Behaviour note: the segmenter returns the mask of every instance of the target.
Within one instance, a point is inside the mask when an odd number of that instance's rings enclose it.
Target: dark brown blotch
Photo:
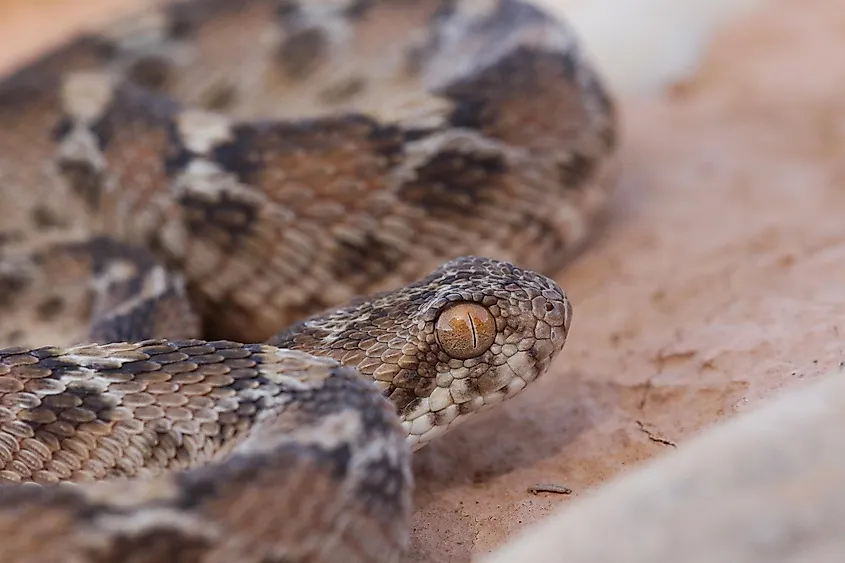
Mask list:
[[[98,210],[100,204],[103,191],[102,180],[102,176],[89,161],[79,160],[59,160],[57,164],[60,173],[72,191],[85,203],[89,210],[94,211]]]
[[[375,4],[375,0],[354,0],[344,9],[344,16],[353,20],[363,18]]]
[[[120,535],[112,539],[105,551],[92,556],[91,563],[111,563],[121,561],[134,561],[143,553],[143,560],[150,561],[178,561],[182,563],[199,563],[205,561],[214,548],[213,543],[206,537],[190,535],[178,528],[162,527],[157,528],[153,527],[131,535]]]
[[[9,272],[5,273],[0,273],[0,307],[6,307],[11,306],[21,293],[26,290],[30,283],[30,279],[23,272]]]
[[[282,24],[291,23],[300,13],[300,2],[297,0],[279,0],[275,9],[275,15]]]
[[[249,125],[235,126],[231,132],[231,141],[218,144],[213,148],[212,161],[228,172],[235,174],[240,182],[246,184],[253,184],[264,167],[262,163],[262,155],[260,151],[264,143],[260,143],[265,137],[272,136],[272,128],[261,130]],[[183,154],[178,164],[184,167],[190,160],[190,154]]]
[[[213,232],[225,234],[228,243],[234,246],[252,234],[258,220],[259,212],[255,204],[237,198],[225,191],[221,191],[217,198],[211,199],[198,194],[188,192],[178,199],[183,211],[186,225],[190,232],[198,236],[208,235]]]
[[[587,157],[577,152],[573,152],[567,161],[558,163],[558,175],[561,186],[564,188],[580,189],[584,181],[592,176],[595,170],[596,160]]]
[[[156,258],[149,249],[143,246],[124,242],[109,236],[95,236],[82,242],[66,244],[55,248],[56,252],[62,252],[90,261],[92,265],[92,271],[96,276],[104,273],[109,265],[116,261],[131,262],[138,272],[144,272],[149,270],[157,264]],[[138,291],[140,287],[135,287],[132,291]]]
[[[557,75],[568,81],[574,80],[576,69],[575,54],[569,51],[561,53],[538,52],[527,47],[519,47],[503,58],[499,62],[447,87],[442,94],[454,101],[454,108],[449,117],[449,121],[453,126],[484,130],[486,125],[494,123],[497,112],[504,103],[512,101],[527,103],[526,98],[530,98],[532,92],[542,89],[543,85],[542,73],[538,71],[541,65],[554,68]]]
[[[328,49],[328,40],[323,30],[318,28],[309,28],[296,31],[287,37],[278,48],[278,60],[286,76],[292,79],[300,80],[305,78],[315,71]]]
[[[422,129],[404,130],[394,125],[383,125],[358,115],[356,118],[360,120],[367,120],[370,130],[368,137],[372,150],[387,158],[389,165],[394,165],[400,161],[404,154],[404,149],[407,142],[421,139],[435,132],[435,129]]]
[[[123,134],[132,134],[137,135],[151,131],[159,131],[173,126],[173,120],[180,110],[178,104],[167,96],[128,85],[116,89],[110,104],[103,112],[100,118],[90,128],[97,139],[99,147],[103,152],[110,148],[114,139]]]
[[[412,389],[398,388],[394,388],[392,392],[390,393],[389,398],[396,408],[398,413],[405,413],[411,404],[418,399],[418,398]]]
[[[200,22],[196,19],[196,4],[190,5],[187,3],[179,3],[172,6],[168,15],[167,34],[170,39],[177,40],[182,40],[187,39],[194,34],[198,27]]]
[[[169,61],[165,58],[161,56],[149,55],[140,58],[133,62],[131,66],[127,69],[127,78],[139,86],[153,90],[159,91],[164,89],[168,81],[172,69]]]
[[[74,130],[74,122],[67,116],[62,116],[52,128],[51,133],[51,137],[54,142],[58,144],[65,140],[69,134]],[[1,99],[0,103],[2,103]]]
[[[523,0],[501,0],[496,2],[494,10],[481,19],[474,23],[474,34],[485,34],[497,39],[505,37],[514,30],[543,24],[549,18],[539,7]],[[455,8],[456,0],[452,0],[449,4],[452,4],[451,9]]]
[[[119,45],[113,40],[107,37],[99,35],[95,35],[88,38],[93,53],[103,61],[107,62],[115,60],[119,56],[120,52]]]
[[[436,386],[436,381],[434,378],[419,376],[414,388],[414,392],[417,397],[429,397],[433,391]]]
[[[65,301],[59,296],[54,295],[44,299],[36,306],[36,313],[41,321],[51,321],[58,317],[63,311],[65,307]]]
[[[346,114],[333,118],[324,118],[301,120],[295,123],[287,122],[269,122],[237,126],[231,130],[231,141],[218,144],[213,150],[212,161],[228,172],[235,174],[240,182],[271,190],[273,185],[264,185],[262,176],[270,166],[291,167],[286,171],[296,176],[300,152],[305,151],[314,162],[318,162],[347,155],[350,140],[365,139],[368,144],[367,149],[387,158],[390,164],[402,154],[405,138],[403,132],[394,126],[382,126],[370,118],[359,114]],[[290,156],[295,157],[286,163],[279,160]]]
[[[3,246],[22,241],[27,238],[27,234],[22,230],[14,230],[10,231],[0,231],[0,259],[2,259],[2,252]]]
[[[404,252],[391,245],[380,240],[371,233],[367,233],[359,240],[339,240],[335,249],[333,258],[330,262],[332,274],[338,278],[350,278],[358,282],[359,289],[363,289],[380,278],[400,264],[406,257]]]
[[[473,214],[477,207],[489,199],[488,194],[507,171],[507,166],[502,155],[496,154],[467,153],[456,151],[442,151],[416,169],[414,179],[402,185],[399,191],[399,197],[406,202],[427,212],[430,216],[446,219],[461,219]]]
[[[168,142],[163,158],[164,173],[171,179],[186,170],[191,162],[199,156],[188,148],[182,141],[181,135],[175,122],[171,122],[166,127]]]
[[[458,4],[460,0],[442,0],[431,16],[431,22],[433,23],[448,19],[456,12]]]
[[[182,327],[179,322],[164,323],[165,319],[177,312],[184,314],[184,321],[189,332],[193,332],[191,312],[188,308],[183,311],[183,295],[175,295],[175,289],[171,287],[161,294],[142,301],[136,304],[126,313],[118,315],[107,315],[93,320],[88,337],[91,341],[99,343],[122,342],[137,342],[153,338],[181,335]],[[121,294],[127,295],[131,299],[132,292],[121,292],[118,296],[118,303]],[[125,366],[120,371],[130,369]],[[160,368],[157,366],[148,371]],[[177,330],[177,334],[172,333]]]
[[[268,0],[248,0],[247,2],[233,2],[229,0],[203,0],[199,1],[192,1],[172,2],[162,6],[162,10],[167,19],[167,39],[174,41],[189,39],[194,35],[201,31],[205,24],[223,21],[256,3],[268,2]],[[271,3],[279,0],[269,0]]]
[[[208,87],[202,94],[199,102],[201,106],[210,111],[223,111],[233,106],[238,99],[238,90],[236,86],[229,81],[221,80]]]
[[[408,493],[412,486],[401,464],[408,463],[409,456],[405,453],[397,460],[385,453],[367,461],[360,469],[361,480],[358,484],[356,497],[360,499],[370,515],[387,525],[392,523],[399,519],[407,518],[410,506]]]
[[[331,85],[320,92],[319,97],[322,102],[326,104],[339,104],[345,102],[362,93],[366,86],[366,79],[361,76],[356,76],[341,81]]]
[[[53,361],[57,361],[57,357],[62,353],[59,349],[52,347],[48,346],[34,349],[29,351],[29,355],[39,360],[43,360],[48,362]],[[42,367],[50,367],[48,366],[42,365]]]
[[[68,227],[68,221],[60,216],[52,209],[44,205],[36,204],[31,210],[30,215],[32,222],[37,229],[48,229],[64,227]]]
[[[81,368],[78,364],[68,359],[56,356],[56,351],[51,348],[43,348],[30,351],[30,355],[38,359],[37,368],[44,369],[50,371],[49,378],[58,380],[67,375],[77,372]]]
[[[166,179],[166,159],[173,159],[181,146],[176,135],[172,131],[174,127],[173,118],[179,108],[172,100],[141,89],[125,86],[115,92],[111,103],[89,128],[108,164],[106,173],[113,176],[122,190],[149,189],[158,185]],[[101,197],[102,177],[89,160],[63,159],[58,162],[59,168],[73,189],[91,206],[95,209]],[[59,127],[58,134],[67,127]]]

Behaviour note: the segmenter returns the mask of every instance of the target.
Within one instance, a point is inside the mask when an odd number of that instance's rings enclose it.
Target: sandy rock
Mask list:
[[[603,486],[596,494],[567,506],[564,510],[533,527],[492,556],[480,559],[481,563],[533,562],[602,563],[699,563],[721,561],[743,563],[840,562],[845,551],[845,431],[845,374],[837,372],[808,388],[787,393],[772,404],[722,424],[628,476]]]

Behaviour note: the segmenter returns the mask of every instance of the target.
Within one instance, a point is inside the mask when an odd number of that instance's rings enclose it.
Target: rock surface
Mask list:
[[[558,515],[546,519],[480,563],[552,562],[583,563],[702,563],[718,561],[745,563],[840,562],[845,551],[845,406],[845,374],[837,371],[807,389],[785,393],[778,401],[716,427],[672,453],[570,505]]]

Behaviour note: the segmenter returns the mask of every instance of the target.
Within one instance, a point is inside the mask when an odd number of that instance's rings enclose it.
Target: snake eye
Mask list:
[[[437,319],[435,327],[437,340],[442,350],[450,356],[457,359],[469,359],[481,355],[493,344],[496,333],[496,325],[494,317],[485,307],[478,304],[465,302],[453,305],[442,311]]]

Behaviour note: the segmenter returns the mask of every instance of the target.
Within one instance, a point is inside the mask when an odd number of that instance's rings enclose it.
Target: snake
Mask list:
[[[408,556],[412,524],[412,453],[483,411],[509,400],[545,374],[564,346],[572,321],[572,304],[552,277],[594,234],[608,208],[617,169],[617,114],[612,96],[572,29],[560,18],[525,0],[184,0],[154,4],[103,27],[79,34],[11,70],[0,81],[0,430],[0,562],[238,561],[249,562],[396,562]]]

